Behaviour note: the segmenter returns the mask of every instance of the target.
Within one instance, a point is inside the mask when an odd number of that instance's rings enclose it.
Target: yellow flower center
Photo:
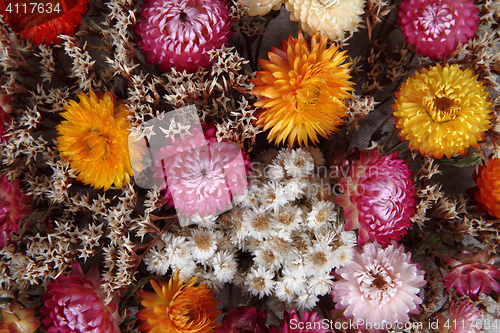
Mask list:
[[[446,122],[452,120],[456,117],[460,110],[459,101],[456,100],[442,93],[438,93],[433,97],[424,97],[424,104],[427,112],[433,121],[441,123]]]
[[[88,133],[88,134],[84,139],[84,145],[88,154],[88,156],[94,159],[98,159],[99,158],[104,159],[108,155],[108,151],[109,141],[107,137],[102,135],[99,131],[93,130]]]

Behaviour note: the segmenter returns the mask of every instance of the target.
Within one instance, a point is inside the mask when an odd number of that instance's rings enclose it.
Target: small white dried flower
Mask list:
[[[308,213],[307,218],[307,223],[309,227],[316,231],[320,229],[328,228],[332,226],[330,222],[335,222],[337,219],[337,213],[335,209],[335,204],[331,202],[327,201],[320,201],[313,204],[311,212]]]
[[[332,280],[333,276],[327,273],[326,274],[316,275],[312,276],[308,281],[307,285],[307,289],[309,293],[317,295],[324,295],[330,292],[332,288],[334,283]]]
[[[256,269],[252,266],[250,270],[245,279],[245,285],[248,289],[251,294],[256,296],[258,295],[260,299],[266,295],[270,295],[274,288],[275,281],[273,279],[275,274],[269,270],[268,270],[263,267],[259,267]]]
[[[212,260],[213,264],[214,274],[217,280],[223,283],[232,281],[237,271],[238,266],[234,258],[233,254],[227,251],[218,251],[214,256]]]
[[[311,154],[305,149],[300,148],[289,151],[285,150],[281,151],[279,158],[283,159],[283,164],[284,168],[289,176],[297,178],[301,178],[306,177],[310,175],[314,169],[314,160]]]
[[[217,238],[213,231],[208,229],[192,229],[190,238],[188,238],[192,245],[192,250],[193,258],[199,260],[204,260],[208,259],[213,256],[217,248]]]

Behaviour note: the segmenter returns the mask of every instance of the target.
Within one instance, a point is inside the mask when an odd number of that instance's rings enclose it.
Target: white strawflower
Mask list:
[[[199,228],[200,229],[192,229],[189,239],[192,245],[192,254],[194,259],[201,260],[205,260],[213,256],[217,248],[217,239],[216,235],[212,230]]]
[[[308,181],[304,178],[292,178],[290,179],[289,179],[284,182],[285,186],[285,195],[288,201],[294,201],[303,197],[308,186]]]
[[[279,230],[282,230],[290,233],[294,230],[298,230],[303,220],[302,217],[302,210],[298,207],[294,205],[288,204],[282,208],[279,212],[271,214],[271,219],[274,223],[274,227]]]
[[[266,171],[266,175],[265,175],[269,180],[276,181],[280,181],[284,178],[285,174],[285,172],[282,166],[274,164],[272,164],[267,166]]]
[[[275,296],[281,301],[286,303],[291,304],[295,297],[295,293],[289,288],[288,288],[286,283],[280,280],[276,282],[275,287]]]
[[[204,215],[202,218],[199,213],[195,213],[197,214],[191,217],[190,218],[192,222],[192,223],[196,224],[201,227],[210,228],[214,228],[218,225],[216,225],[217,216],[213,215]],[[233,199],[237,195],[233,193]]]
[[[288,0],[285,4],[287,9],[290,13],[290,20],[300,22],[301,29],[311,35],[317,32],[325,34],[332,39],[343,39],[346,31],[350,33],[356,31],[362,21],[361,15],[364,13],[364,0]]]
[[[168,271],[170,267],[168,255],[163,251],[158,251],[153,247],[144,258],[145,263],[149,272],[159,275],[165,275]]]
[[[231,282],[235,276],[237,269],[237,264],[234,258],[233,254],[227,251],[218,251],[214,256],[212,260],[215,278],[222,283]]]
[[[254,207],[258,204],[261,193],[261,189],[257,186],[255,184],[251,184],[248,188],[247,194],[243,199],[241,202],[241,207],[244,208],[249,208]]]
[[[179,270],[179,277],[180,279],[189,280],[193,277],[195,276],[195,271],[197,267],[195,262],[191,259],[189,259],[184,261],[181,265],[173,264],[172,263],[172,268],[175,272],[175,270]]]
[[[261,241],[265,238],[270,236],[273,230],[273,226],[274,222],[270,219],[270,215],[261,207],[245,211],[243,218],[243,223],[242,228],[245,234],[249,235],[258,240]]]
[[[314,160],[311,154],[305,149],[300,148],[289,151],[284,151],[280,152],[280,155],[283,154],[283,162],[284,168],[289,176],[297,178],[301,178],[306,177],[310,175],[314,169]]]
[[[297,294],[306,290],[307,287],[305,275],[300,272],[296,272],[288,269],[284,269],[282,272],[283,276],[280,281],[282,281],[290,291]]]
[[[354,255],[354,251],[355,247],[352,245],[343,245],[337,248],[336,248],[333,254],[333,261],[335,265],[335,267],[340,267],[350,263]]]
[[[313,204],[311,212],[308,213],[307,218],[307,222],[309,227],[316,231],[320,229],[328,228],[332,228],[332,222],[337,221],[337,213],[335,209],[335,204],[331,202],[327,201],[320,201]]]
[[[328,273],[324,273],[326,274],[318,274],[313,276],[308,280],[307,287],[308,292],[317,295],[324,295],[330,292],[334,284],[332,280],[333,276]]]
[[[261,196],[260,201],[261,199],[262,205],[266,211],[269,210],[276,212],[283,206],[288,202],[283,185],[279,183],[270,181],[264,185],[261,192]]]
[[[354,246],[357,244],[357,240],[356,233],[353,231],[341,231],[340,234],[340,238],[344,245],[350,245]]]
[[[272,10],[279,10],[282,4],[282,0],[238,0],[238,3],[248,7],[248,16],[262,16],[268,14]]]
[[[308,248],[304,256],[305,270],[309,275],[321,273],[329,273],[335,266],[335,260],[332,249],[327,243],[321,242],[314,242],[312,246]]]
[[[266,295],[270,295],[274,289],[275,282],[273,279],[275,274],[269,270],[267,270],[263,267],[259,267],[256,269],[252,266],[250,270],[245,279],[245,285],[248,289],[252,295],[256,296],[258,295],[260,299]]]
[[[319,300],[317,296],[306,291],[303,292],[299,293],[298,294],[296,299],[295,300],[296,305],[297,303],[297,308],[302,311],[305,310],[309,310],[314,308],[316,304]]]
[[[192,260],[191,249],[191,245],[187,242],[185,237],[179,237],[173,236],[170,243],[166,245],[165,251],[168,257],[169,261],[172,266],[181,267],[187,262]]]
[[[197,268],[195,271],[195,275],[198,276],[197,283],[200,284],[204,284],[208,287],[214,292],[218,292],[222,289],[223,285],[215,276],[213,271],[210,270],[206,271],[205,269],[201,268]]]
[[[274,251],[273,246],[269,242],[265,241],[254,253],[255,257],[253,259],[256,265],[264,267],[272,271],[276,271],[280,268],[283,261],[283,256],[278,252]]]

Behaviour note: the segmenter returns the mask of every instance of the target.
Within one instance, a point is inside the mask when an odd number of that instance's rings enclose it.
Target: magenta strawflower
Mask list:
[[[467,301],[464,301],[457,306],[455,302],[451,304],[448,310],[448,319],[438,312],[437,317],[439,325],[438,333],[480,333],[482,325],[486,321],[481,321],[482,313],[474,307],[474,304]]]
[[[269,333],[269,330],[266,325],[267,315],[263,312],[259,312],[253,307],[249,309],[243,306],[236,309],[234,309],[222,319],[222,326],[221,326],[215,330],[215,333]]]
[[[394,242],[385,248],[376,243],[367,243],[361,248],[356,248],[354,256],[351,262],[340,268],[336,269],[335,274],[338,278],[331,293],[337,309],[345,309],[344,317],[358,323],[385,323],[407,322],[410,314],[416,314],[420,312],[419,306],[422,302],[418,295],[420,287],[426,284],[424,277],[425,272],[419,269],[420,264],[412,264],[411,253],[404,253],[404,247]],[[365,325],[359,325],[358,328],[365,329]]]
[[[191,134],[174,140],[168,139],[167,145],[154,153],[155,166],[151,169],[155,172],[154,177],[161,182],[160,188],[166,189],[165,198],[177,209],[178,213],[191,217],[198,214],[202,217],[219,214],[230,207],[232,194],[243,194],[247,184],[246,176],[251,165],[248,161],[248,154],[244,154],[235,144],[227,142],[218,142],[212,138],[210,126],[202,126],[209,132],[204,134],[196,127]]]
[[[331,331],[324,325],[323,320],[316,312],[309,311],[305,311],[301,318],[293,307],[290,312],[284,311],[283,318],[283,327],[271,326],[271,333],[327,333]]]
[[[416,194],[415,183],[411,178],[412,173],[404,161],[397,158],[397,153],[385,156],[379,155],[375,148],[368,156],[361,152],[359,159],[350,163],[350,171],[347,177],[341,177],[338,182],[344,194],[337,198],[336,202],[344,208],[344,214],[346,218],[345,230],[349,231],[358,228],[359,233],[358,242],[361,246],[371,239],[384,246],[388,245],[393,240],[399,240],[407,233],[406,229],[412,226],[411,218],[416,212],[416,200],[412,197]]]
[[[178,71],[196,72],[199,67],[208,68],[210,64],[210,56],[207,51],[219,48],[224,45],[232,34],[231,28],[233,20],[229,16],[229,8],[223,0],[145,0],[141,8],[141,13],[136,31],[140,36],[139,45],[142,49],[142,55],[148,55],[148,63],[157,63],[162,71],[174,66]]]
[[[460,42],[464,43],[474,37],[479,19],[478,15],[479,9],[474,5],[473,0],[403,0],[400,6],[398,6],[399,18],[399,24],[405,37],[405,41],[413,45],[416,52],[424,56],[428,56],[431,60],[436,61],[446,58],[450,53],[454,51]]]
[[[10,184],[6,176],[0,174],[0,250],[5,246],[6,241],[11,239],[13,233],[19,232],[22,219],[30,214],[33,210],[27,205],[31,200],[31,198],[19,189],[20,180],[16,180],[11,183]]]
[[[500,268],[494,265],[497,255],[489,258],[487,253],[479,253],[475,254],[465,250],[460,254],[459,261],[445,257],[445,261],[452,267],[452,271],[440,280],[443,281],[447,291],[455,287],[459,296],[467,295],[474,301],[478,300],[480,294],[483,293],[489,295],[492,290],[496,292],[500,292],[500,284],[494,279],[500,279]]]
[[[121,320],[117,310],[117,305],[114,301],[106,305],[103,300],[103,296],[99,289],[101,285],[98,266],[96,265],[85,275],[79,264],[74,261],[71,276],[61,275],[50,284],[47,288],[49,292],[41,296],[44,303],[40,311],[44,315],[43,324],[48,333],[120,333],[118,325]]]

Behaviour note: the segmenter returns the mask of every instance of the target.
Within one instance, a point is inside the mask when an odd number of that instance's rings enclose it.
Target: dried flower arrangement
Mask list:
[[[112,0],[60,0],[36,2],[6,0],[0,3],[0,272],[0,332],[96,333],[141,332],[263,333],[500,332],[500,268],[497,262],[500,243],[500,3],[495,0],[349,0]],[[278,19],[298,29],[262,57],[263,41],[277,33],[268,28]],[[354,40],[362,41],[356,58],[350,51]],[[455,183],[473,184],[451,189]]]

